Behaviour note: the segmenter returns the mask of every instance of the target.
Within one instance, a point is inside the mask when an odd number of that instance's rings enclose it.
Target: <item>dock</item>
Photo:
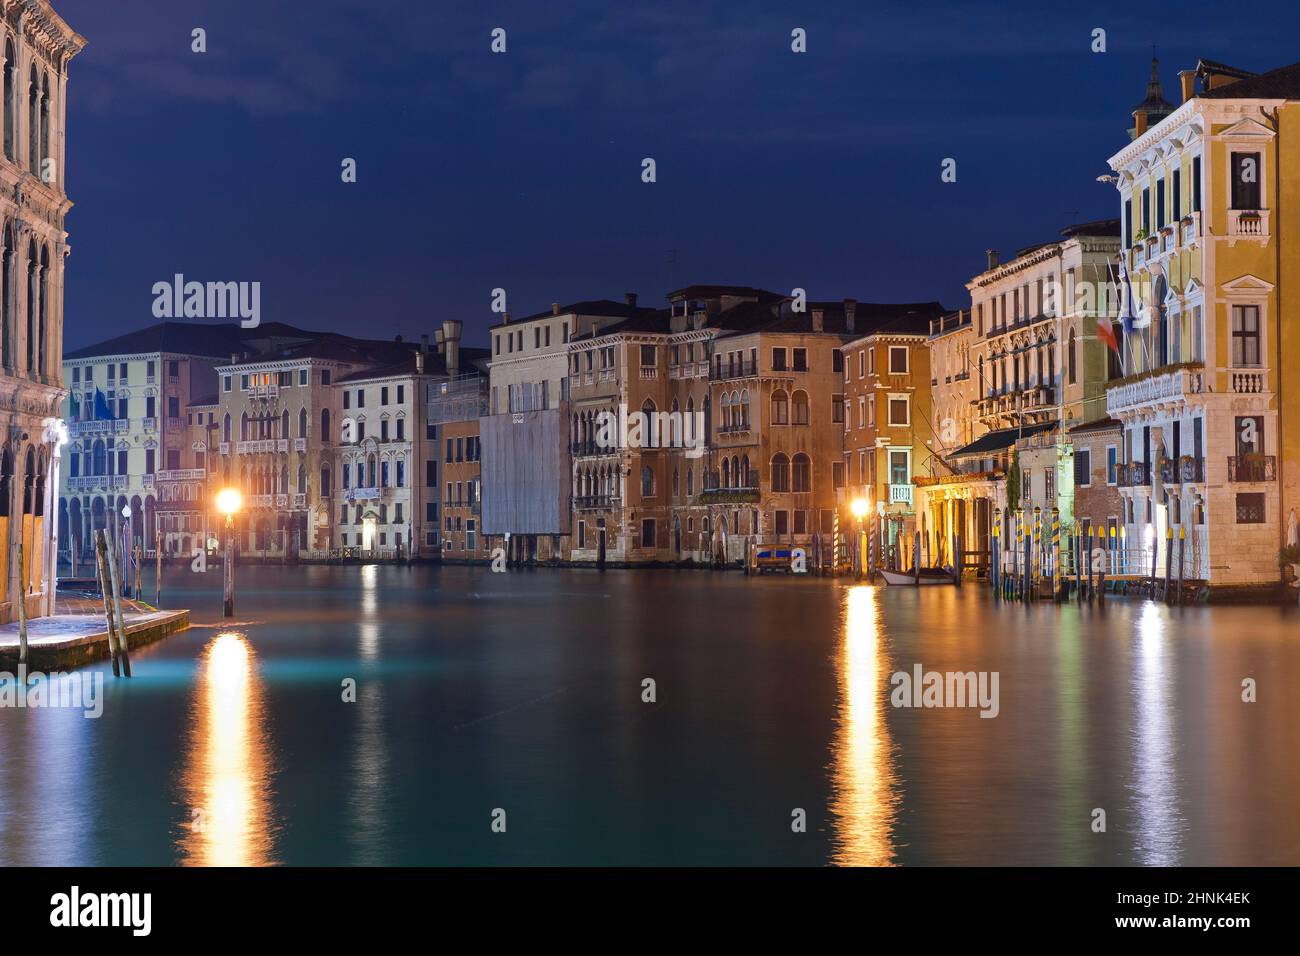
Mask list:
[[[109,657],[107,626],[101,598],[96,594],[60,591],[57,597],[55,615],[32,619],[28,621],[29,669],[47,671],[81,666]],[[122,599],[122,606],[130,650],[190,628],[189,610],[159,610],[144,603]],[[18,622],[0,625],[0,670],[12,672],[17,667],[19,650]]]

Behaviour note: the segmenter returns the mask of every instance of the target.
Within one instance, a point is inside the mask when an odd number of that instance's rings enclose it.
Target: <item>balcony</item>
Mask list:
[[[223,456],[228,456],[231,451],[231,442],[220,442],[218,446],[219,454]]]
[[[1231,392],[1241,394],[1258,394],[1268,391],[1267,369],[1230,369],[1228,372]]]
[[[378,500],[381,495],[381,490],[377,487],[366,487],[362,488],[353,488],[345,490],[345,498],[349,501],[361,501]]]
[[[203,469],[172,469],[157,472],[157,481],[162,482],[189,481],[206,479],[208,473]]]
[[[307,452],[307,439],[303,437],[293,439],[293,452]]]
[[[1204,482],[1204,459],[1185,455],[1176,460],[1166,458],[1160,462],[1160,476],[1163,484],[1171,484]]]
[[[142,427],[145,431],[150,432],[157,431],[158,425],[158,419],[155,417],[146,417],[141,420]]]
[[[658,369],[654,366],[642,366],[639,370],[639,378],[642,380],[653,380],[658,378]]]
[[[621,506],[621,497],[608,495],[591,495],[589,496],[576,496],[572,498],[574,511],[582,511],[616,508]],[[475,502],[476,508],[479,503]]]
[[[109,435],[125,433],[129,430],[130,422],[126,418],[116,420],[94,420],[76,421],[69,424],[70,435],[74,437],[89,437],[99,435]]]
[[[1151,474],[1148,462],[1136,461],[1138,462],[1121,463],[1117,464],[1117,486],[1122,487],[1145,487],[1151,485]]]
[[[612,447],[593,441],[572,442],[570,448],[573,457],[605,456],[617,454],[621,450],[617,447]]]
[[[910,484],[897,484],[891,483],[889,487],[889,500],[890,504],[905,504],[910,506],[913,502],[913,497],[914,485]]]
[[[1241,457],[1233,456],[1228,457],[1228,466],[1229,482],[1270,482],[1276,480],[1276,457],[1257,454],[1249,454]]]
[[[1106,394],[1107,412],[1115,418],[1142,406],[1154,405],[1166,402],[1176,403],[1185,401],[1191,396],[1206,392],[1203,367],[1200,363],[1163,371],[1156,370],[1150,373],[1140,373],[1136,378],[1108,388]]]
[[[289,439],[262,439],[258,440],[239,441],[236,445],[236,455],[288,452]]]
[[[751,359],[738,361],[726,362],[717,361],[709,376],[711,380],[722,380],[735,378],[752,377],[757,374],[757,363]]]
[[[169,417],[165,419],[165,428],[170,431],[179,430],[186,427],[185,421],[179,417]]]
[[[1267,242],[1270,236],[1270,210],[1228,210],[1228,237],[1230,246],[1241,240]]]

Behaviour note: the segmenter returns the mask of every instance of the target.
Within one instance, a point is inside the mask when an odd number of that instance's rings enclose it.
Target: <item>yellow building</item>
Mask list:
[[[1120,488],[1125,501],[1125,529],[1130,547],[1143,550],[1142,567],[1150,568],[1151,549],[1170,534],[1185,542],[1184,577],[1205,580],[1214,588],[1275,583],[1279,578],[1278,549],[1284,544],[1300,491],[1300,431],[1296,430],[1297,392],[1285,375],[1300,359],[1300,316],[1293,296],[1300,289],[1300,255],[1285,256],[1279,238],[1300,226],[1300,63],[1259,75],[1203,60],[1180,74],[1182,104],[1173,109],[1156,93],[1134,110],[1133,140],[1108,159],[1115,172],[1122,216],[1122,260],[1132,283],[1132,326],[1123,332],[1124,377],[1107,386],[1107,412],[1124,424]],[[1157,573],[1164,574],[1165,547],[1155,546]]]

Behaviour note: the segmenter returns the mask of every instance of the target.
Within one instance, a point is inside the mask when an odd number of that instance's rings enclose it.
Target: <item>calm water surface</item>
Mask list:
[[[192,607],[193,630],[132,655],[136,678],[114,681],[107,669],[104,716],[88,721],[77,711],[0,709],[0,864],[1300,864],[1299,614],[1292,608],[1184,608],[1114,601],[1103,608],[995,606],[983,588],[888,589],[839,582],[696,572],[543,570],[492,574],[481,568],[241,568],[236,624],[220,620],[220,575],[168,574],[164,605]],[[998,671],[1001,713],[985,720],[973,709],[896,709],[889,704],[890,675],[919,663],[927,670]],[[1245,677],[1258,681],[1258,703],[1240,702]],[[1093,807],[1107,811],[1107,833],[1091,832]],[[655,679],[658,703],[642,703],[642,679]],[[795,807],[807,811],[807,833],[790,830]],[[506,834],[490,831],[495,808],[506,810]],[[341,700],[348,677],[357,681],[356,703]]]

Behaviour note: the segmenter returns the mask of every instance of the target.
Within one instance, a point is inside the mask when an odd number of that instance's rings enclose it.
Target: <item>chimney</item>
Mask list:
[[[510,314],[508,311],[503,314],[503,324],[509,324],[510,320]]]
[[[812,323],[812,331],[817,333],[824,332],[824,309],[811,309]]]
[[[445,343],[443,330],[439,329],[435,331],[435,340],[437,352],[439,354],[445,354]]]
[[[1134,139],[1141,136],[1147,131],[1147,115],[1145,111],[1136,111],[1134,114],[1135,128]]]
[[[637,303],[637,293],[629,292],[625,294],[625,302],[630,307],[636,307]]]
[[[424,372],[425,351],[417,351],[415,354],[415,359],[416,373],[422,375]]]
[[[994,270],[999,264],[999,256],[997,250],[993,249],[986,249],[987,265],[987,270]]]
[[[1179,72],[1179,76],[1181,87],[1182,102],[1184,103],[1191,99],[1195,96],[1195,80],[1197,75],[1195,70],[1184,70]]]
[[[230,361],[232,365],[239,363],[240,358],[238,353],[231,353]]]
[[[429,334],[422,334],[420,337],[420,350],[423,354],[429,352]]]
[[[843,302],[845,317],[846,331],[850,333],[855,332],[856,320],[856,311],[857,299],[845,298]]]
[[[455,378],[459,373],[459,341],[461,337],[462,323],[458,320],[445,320],[443,324],[443,337],[445,345],[445,359],[448,378]]]
[[[551,312],[553,316],[558,316],[560,313],[560,304],[557,302],[553,302],[551,305]]]

